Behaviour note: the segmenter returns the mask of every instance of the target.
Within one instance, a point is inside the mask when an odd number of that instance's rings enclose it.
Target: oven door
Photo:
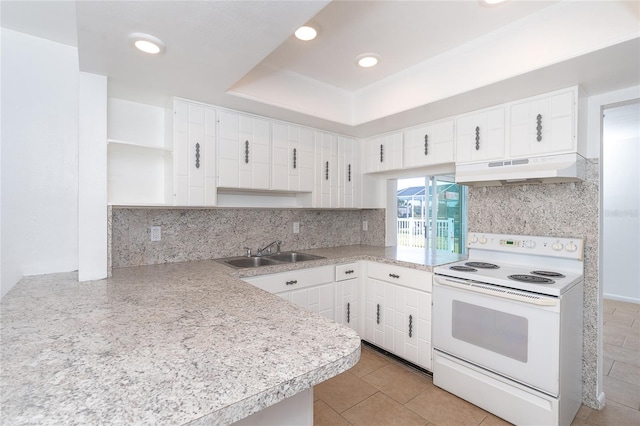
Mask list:
[[[556,397],[559,392],[559,330],[560,322],[559,309],[560,301],[556,298],[527,293],[464,280],[436,275],[433,290],[433,346],[441,351]]]

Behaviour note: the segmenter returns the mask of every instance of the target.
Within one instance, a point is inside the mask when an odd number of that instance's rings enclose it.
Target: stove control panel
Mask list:
[[[468,233],[468,237],[467,248],[472,249],[492,250],[496,251],[538,255],[582,260],[583,252],[583,240],[579,238],[564,238],[533,236],[523,236],[499,234],[477,233]]]

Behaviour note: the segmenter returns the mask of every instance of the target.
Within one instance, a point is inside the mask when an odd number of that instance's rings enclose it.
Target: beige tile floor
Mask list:
[[[314,426],[366,425],[395,425],[478,426],[509,425],[505,421],[453,395],[434,386],[430,376],[390,358],[363,344],[361,358],[356,366],[344,373],[316,386],[314,390]],[[640,426],[640,305],[606,300],[604,306],[604,348],[605,366],[604,389],[606,396],[606,407],[599,411],[582,406],[571,426]]]

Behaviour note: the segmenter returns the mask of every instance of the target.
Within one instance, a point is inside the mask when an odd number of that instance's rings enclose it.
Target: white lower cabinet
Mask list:
[[[303,308],[319,313],[328,318],[353,329],[365,340],[427,370],[432,370],[432,349],[431,342],[432,272],[367,261],[330,266],[323,266],[243,279],[248,283],[281,297]]]
[[[417,365],[429,370],[432,370],[431,341],[431,300],[432,274],[429,272],[372,262],[367,262],[367,274],[365,288],[366,298],[364,339]]]
[[[336,322],[340,323],[351,328],[361,335],[359,293],[360,295],[360,276],[361,262],[345,264],[335,266],[336,296]]]
[[[311,311],[317,312],[329,319],[335,320],[335,305],[336,297],[333,265],[267,275],[244,279],[244,281],[269,292],[277,295],[295,304]]]

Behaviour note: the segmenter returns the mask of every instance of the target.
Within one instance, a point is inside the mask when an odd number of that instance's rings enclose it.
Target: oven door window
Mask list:
[[[454,299],[452,309],[452,337],[521,362],[527,363],[528,347],[528,319],[523,317],[460,301]]]

